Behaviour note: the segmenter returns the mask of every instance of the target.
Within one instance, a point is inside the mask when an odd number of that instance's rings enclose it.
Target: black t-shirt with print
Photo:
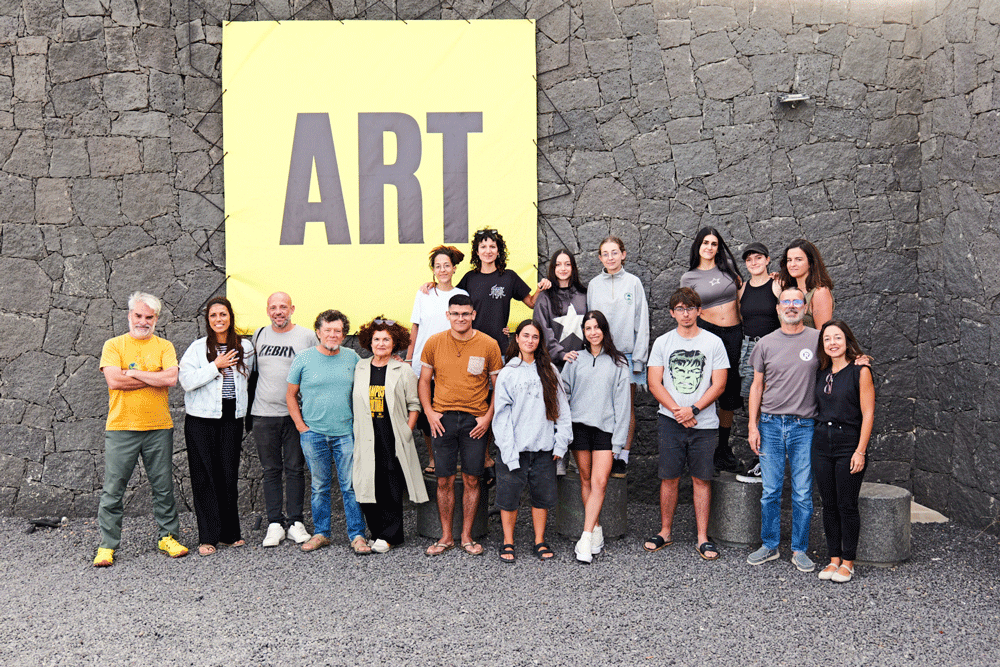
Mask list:
[[[503,332],[503,328],[507,326],[510,315],[510,306],[512,298],[522,301],[531,294],[531,288],[513,271],[509,269],[501,273],[496,271],[487,274],[471,271],[465,274],[457,286],[468,291],[477,315],[472,327],[496,339],[503,356],[508,348],[508,338]]]

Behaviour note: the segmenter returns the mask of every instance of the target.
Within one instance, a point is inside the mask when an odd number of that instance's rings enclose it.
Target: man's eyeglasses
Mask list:
[[[682,307],[678,306],[673,309],[673,312],[680,315],[685,315],[696,311],[699,309],[696,307]]]
[[[467,319],[472,317],[473,313],[471,312],[453,312],[449,311],[448,314],[451,317],[457,319]]]
[[[779,304],[785,307],[791,306],[796,307],[801,307],[805,305],[805,301],[801,299],[787,300],[788,299],[779,301]]]

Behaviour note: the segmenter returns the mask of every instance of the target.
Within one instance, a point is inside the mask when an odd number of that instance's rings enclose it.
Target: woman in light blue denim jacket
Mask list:
[[[231,304],[225,297],[215,297],[208,302],[205,315],[207,337],[198,339],[189,346],[180,362],[179,381],[185,391],[185,434],[193,498],[199,533],[199,555],[206,556],[215,553],[217,545],[243,546],[237,503],[237,481],[243,431],[243,420],[248,408],[248,378],[254,362],[252,344],[237,334]]]

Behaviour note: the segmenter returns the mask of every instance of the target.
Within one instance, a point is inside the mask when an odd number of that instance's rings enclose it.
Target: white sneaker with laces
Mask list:
[[[288,528],[287,535],[298,544],[302,544],[308,541],[311,537],[302,522],[296,521]]]
[[[277,547],[286,536],[286,532],[280,523],[275,522],[269,524],[266,535],[262,544],[265,547]]]
[[[591,563],[593,559],[592,548],[592,533],[583,532],[578,542],[576,543],[574,551],[575,551],[576,560],[583,563]]]
[[[591,554],[600,554],[604,546],[604,539],[602,526],[598,525],[593,529],[591,541]]]

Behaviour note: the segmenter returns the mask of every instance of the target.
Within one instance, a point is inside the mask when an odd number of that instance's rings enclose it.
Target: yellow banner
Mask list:
[[[333,307],[346,313],[355,328],[377,314],[408,322],[417,288],[432,279],[427,252],[439,244],[457,245],[469,257],[469,242],[477,228],[496,228],[505,236],[511,254],[507,265],[534,287],[537,240],[535,29],[533,20],[485,20],[481,21],[344,21],[230,22],[223,27],[223,99],[227,290],[242,329],[266,325],[265,298],[274,291],[288,291],[296,305],[295,322],[310,328],[317,313]],[[522,305],[512,313],[512,323],[524,318],[529,312]],[[468,260],[458,267],[455,284],[469,268]]]

